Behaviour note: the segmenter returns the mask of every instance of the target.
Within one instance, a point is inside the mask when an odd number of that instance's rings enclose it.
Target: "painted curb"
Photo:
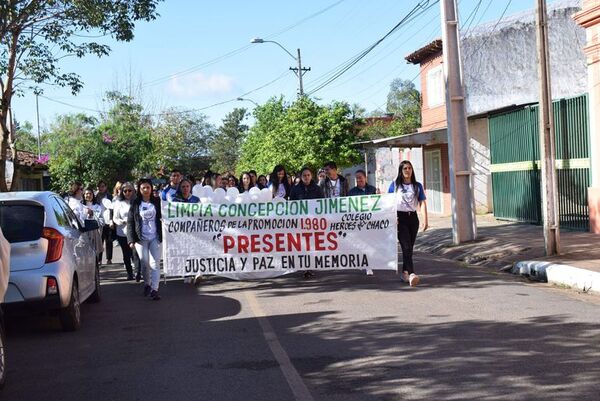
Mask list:
[[[571,287],[585,292],[589,291],[600,294],[600,273],[567,265],[557,264],[541,261],[523,261],[515,263],[511,273],[525,276],[533,280]]]

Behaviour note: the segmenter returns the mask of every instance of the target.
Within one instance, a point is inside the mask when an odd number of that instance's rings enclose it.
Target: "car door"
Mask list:
[[[69,248],[64,250],[73,256],[78,277],[80,294],[83,300],[93,291],[95,275],[95,265],[96,251],[88,233],[82,231],[81,223],[72,210],[62,199],[54,196],[54,201],[59,205],[63,212],[68,223],[68,227],[64,227],[68,238]]]

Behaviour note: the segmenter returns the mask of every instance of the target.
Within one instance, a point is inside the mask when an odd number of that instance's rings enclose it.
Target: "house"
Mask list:
[[[587,41],[584,49],[586,57],[588,79],[589,115],[590,119],[589,123],[590,133],[589,143],[590,151],[590,169],[593,173],[590,178],[590,183],[587,189],[590,226],[590,231],[600,235],[600,174],[598,173],[600,170],[600,3],[596,0],[584,0],[582,10],[574,15],[574,19],[577,24],[585,28]]]
[[[494,211],[498,205],[494,200],[492,177],[494,168],[523,168],[523,164],[519,165],[503,162],[501,166],[495,166],[492,157],[492,149],[499,144],[490,142],[490,118],[499,115],[506,115],[529,107],[538,100],[537,67],[535,23],[535,10],[529,10],[461,32],[461,41],[470,151],[468,155],[471,163],[476,211],[481,213]],[[422,100],[421,110],[422,124],[417,133],[380,141],[377,145],[404,148],[421,148],[424,171],[423,181],[428,197],[428,208],[431,212],[446,215],[451,214],[451,203],[443,62],[443,42],[437,39],[412,52],[405,59],[410,63],[419,65]],[[548,8],[553,96],[558,99],[580,96],[586,92],[586,65],[583,50],[584,32],[570,17],[580,9],[580,1],[574,0],[553,2]],[[491,127],[503,129],[509,127],[506,123]],[[513,188],[505,185],[501,190],[510,192]],[[517,181],[513,180],[513,185],[519,185]],[[373,141],[367,147],[376,145]]]
[[[39,191],[47,189],[49,181],[48,166],[39,159],[37,155],[31,152],[17,150],[17,163],[10,160],[6,160],[6,174],[7,184],[11,191]],[[13,186],[12,180],[13,178],[13,172],[15,168],[17,169],[15,177],[16,181]],[[11,157],[10,155],[7,159]]]

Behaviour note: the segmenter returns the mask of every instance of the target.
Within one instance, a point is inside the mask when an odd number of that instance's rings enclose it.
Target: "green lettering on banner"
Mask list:
[[[227,215],[227,204],[221,204],[219,207],[218,211],[218,215],[221,217],[226,217]]]
[[[381,199],[381,195],[371,195],[370,198],[375,199],[375,203],[373,205],[371,209],[371,211],[379,211],[383,210],[379,207],[378,206]]]
[[[360,203],[359,197],[356,197],[354,196],[349,198],[349,211],[354,212],[358,211],[359,209],[359,201]]]
[[[266,216],[272,215],[271,214],[275,207],[275,204],[271,202],[270,202],[266,204]]]

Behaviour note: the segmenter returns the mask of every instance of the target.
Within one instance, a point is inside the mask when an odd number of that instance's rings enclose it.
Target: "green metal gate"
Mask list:
[[[541,209],[539,149],[539,124],[538,105],[522,107],[517,110],[489,117],[489,131],[494,214],[498,219],[503,219],[541,224]],[[590,179],[589,162],[589,140],[587,95],[553,101],[555,135],[560,227],[569,229],[589,230],[589,216],[587,194]]]

